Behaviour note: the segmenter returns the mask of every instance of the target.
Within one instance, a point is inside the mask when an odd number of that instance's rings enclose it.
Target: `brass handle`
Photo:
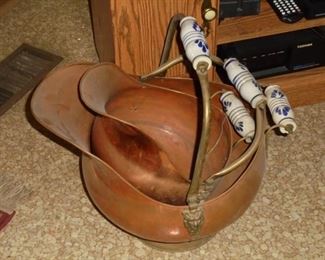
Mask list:
[[[208,140],[210,135],[211,123],[211,102],[209,86],[208,75],[208,64],[204,62],[201,63],[200,62],[196,71],[199,79],[201,89],[202,107],[201,133],[200,135],[198,149],[196,156],[194,156],[195,160],[194,170],[187,198],[189,205],[191,200],[196,200],[198,194],[201,181],[201,177],[204,164],[207,152],[208,144]]]
[[[140,76],[140,80],[143,81],[147,80],[155,76],[159,76],[164,75],[167,70],[171,67],[179,63],[183,62],[184,59],[183,56],[179,56],[173,60],[167,61],[159,66],[158,68],[151,72],[145,75]]]
[[[194,57],[190,55],[186,52],[187,57],[192,61],[200,82],[202,102],[202,110],[201,131],[199,139],[197,154],[192,158],[195,159],[194,169],[187,197],[188,208],[183,211],[184,224],[191,235],[194,237],[198,235],[204,221],[204,212],[202,206],[203,201],[208,197],[205,196],[210,194],[209,190],[204,191],[209,181],[213,184],[216,179],[229,173],[241,165],[252,156],[259,146],[261,138],[264,133],[263,128],[263,118],[265,106],[265,102],[258,103],[256,110],[256,132],[252,143],[244,154],[220,171],[214,174],[205,181],[201,181],[202,172],[207,152],[209,138],[211,127],[211,100],[208,77],[208,70],[212,62],[220,66],[223,62],[219,58],[207,53],[203,56],[195,53]],[[175,33],[175,24],[184,16],[180,14],[173,18],[169,27],[162,56],[160,67],[154,71],[141,77],[141,81],[162,73],[172,66],[183,61],[183,57],[181,56],[168,62],[168,60],[171,43]],[[193,26],[189,30],[187,25],[184,25],[184,32],[182,40],[185,49],[190,45],[184,43],[186,42],[184,34],[189,33],[193,33]],[[187,21],[195,21],[194,17],[188,17]],[[183,31],[183,23],[184,19],[182,19],[181,27]],[[200,39],[205,40],[203,35]],[[203,1],[207,3],[211,1]],[[199,59],[196,63],[194,62]]]
[[[159,67],[166,63],[168,61],[170,53],[172,42],[175,36],[176,30],[177,32],[177,26],[178,28],[180,22],[185,16],[185,15],[180,13],[175,15],[171,18],[171,19],[169,23],[166,36],[160,61]],[[166,70],[162,71],[160,76],[165,76],[166,72]]]
[[[229,165],[224,168],[218,172],[209,177],[206,181],[227,175],[228,174],[232,171],[237,168],[250,158],[256,151],[258,148],[261,141],[261,139],[264,135],[264,121],[265,105],[265,101],[263,101],[258,104],[257,103],[256,112],[256,130],[254,138],[248,149],[237,159]]]

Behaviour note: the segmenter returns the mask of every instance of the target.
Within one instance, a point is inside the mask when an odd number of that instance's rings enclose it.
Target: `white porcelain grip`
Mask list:
[[[249,71],[246,66],[242,64],[235,58],[229,58],[225,60],[225,61],[223,66],[227,73],[229,79],[236,88],[240,94],[243,99],[250,103],[253,108],[256,108],[257,104],[265,99],[262,91],[259,85],[253,75]]]
[[[267,104],[272,116],[274,123],[280,125],[279,129],[281,133],[287,134],[291,133],[295,131],[297,127],[294,117],[294,113],[289,103],[288,99],[278,85],[270,85],[265,89],[265,93],[267,100]]]
[[[181,30],[180,35],[185,51],[187,57],[191,62],[195,71],[200,62],[206,62],[208,65],[208,69],[211,67],[212,63],[211,59],[209,57],[209,50],[206,39],[205,39],[203,30],[197,23],[195,17],[188,16],[183,18],[180,22],[180,26]]]
[[[224,109],[228,117],[233,125],[235,130],[240,136],[245,137],[245,141],[248,143],[251,143],[254,137],[255,133],[255,122],[242,102],[235,95],[232,91],[227,91],[220,97],[220,101],[222,102]]]

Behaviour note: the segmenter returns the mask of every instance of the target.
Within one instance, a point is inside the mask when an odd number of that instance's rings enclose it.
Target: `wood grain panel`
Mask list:
[[[149,73],[159,65],[160,58],[168,25],[172,16],[178,13],[182,13],[196,17],[201,24],[201,8],[202,0],[123,0],[111,0],[112,17],[114,32],[115,58],[115,63],[128,73],[139,75]],[[183,65],[180,64],[170,70],[167,75],[173,76],[188,77]],[[212,28],[208,43],[212,52],[215,52],[215,23],[210,26]],[[179,50],[180,46],[179,42],[174,44],[171,53],[170,57],[176,57],[180,54]]]

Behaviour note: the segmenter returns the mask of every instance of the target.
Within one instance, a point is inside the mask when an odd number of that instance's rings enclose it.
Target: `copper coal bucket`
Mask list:
[[[223,64],[233,84],[244,86],[249,83],[250,88],[237,88],[241,96],[255,108],[249,110],[242,104],[240,115],[244,109],[254,126],[253,135],[248,139],[238,135],[238,129],[230,124],[237,116],[235,112],[228,121],[229,110],[223,108],[231,103],[222,98],[232,87],[222,84],[208,82],[207,70],[213,63],[217,64],[221,61],[216,57],[208,54],[203,33],[193,17],[185,17],[180,14],[181,22],[183,44],[197,74],[193,79],[169,78],[157,76],[170,67],[183,61],[183,56],[167,62],[168,48],[164,48],[163,55],[164,61],[157,70],[145,76],[139,77],[128,75],[115,65],[110,63],[90,64],[75,64],[58,69],[49,75],[36,89],[32,98],[31,107],[34,116],[40,124],[81,151],[82,173],[85,187],[92,201],[108,220],[126,232],[139,238],[152,246],[172,250],[183,250],[200,246],[211,238],[214,234],[240,217],[250,205],[260,185],[265,168],[265,142],[264,133],[266,104],[276,108],[271,111],[279,125],[286,131],[293,130],[293,119],[287,116],[289,109],[286,105],[284,110],[279,109],[279,104],[286,104],[283,94],[277,89],[273,89],[264,95],[245,67],[234,59],[229,59],[227,64]],[[171,41],[173,34],[169,31],[167,38]],[[237,94],[231,92],[234,101]],[[252,98],[247,99],[247,92]],[[277,97],[282,102],[274,101]],[[261,98],[258,103],[256,97]]]
[[[132,76],[126,74],[113,64],[77,64],[64,67],[53,72],[38,86],[33,95],[31,103],[32,112],[38,122],[53,133],[81,150],[82,174],[87,192],[95,205],[110,221],[123,230],[151,244],[162,248],[179,250],[193,248],[205,242],[221,229],[233,222],[242,215],[251,203],[260,185],[265,168],[265,153],[263,129],[265,117],[263,105],[256,110],[256,133],[253,142],[249,145],[243,142],[233,145],[240,138],[230,125],[216,94],[222,90],[229,90],[229,86],[210,82],[212,115],[210,137],[208,141],[207,156],[203,169],[196,203],[190,204],[186,199],[191,179],[190,173],[193,166],[192,158],[195,154],[200,112],[196,84],[193,80],[156,77],[143,82]]]

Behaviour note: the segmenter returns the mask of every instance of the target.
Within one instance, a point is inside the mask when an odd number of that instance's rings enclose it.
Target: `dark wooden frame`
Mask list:
[[[111,12],[110,4],[110,0],[89,0],[89,4],[91,13],[92,24],[95,44],[98,56],[101,62],[115,62],[114,40],[112,19]]]

